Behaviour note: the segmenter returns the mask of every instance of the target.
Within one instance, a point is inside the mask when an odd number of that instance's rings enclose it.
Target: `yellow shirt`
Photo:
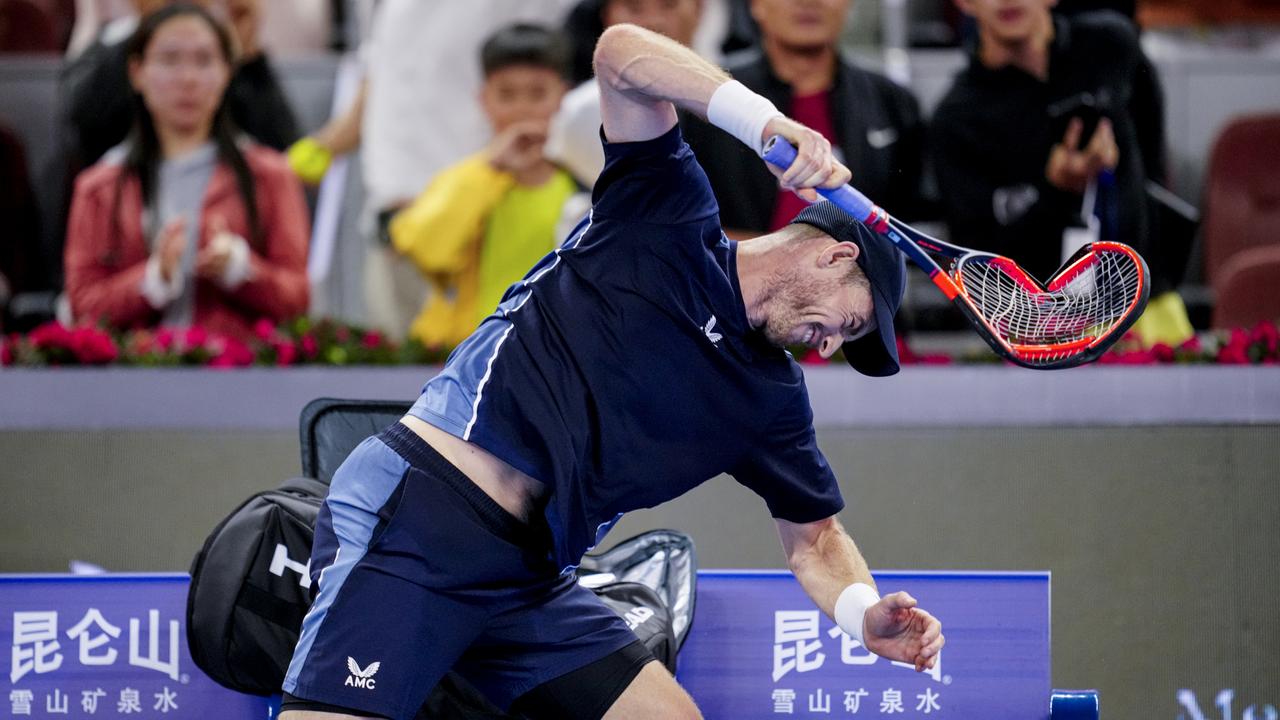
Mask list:
[[[472,326],[477,325],[496,308],[507,288],[526,274],[539,260],[556,247],[555,229],[560,219],[565,202],[576,190],[572,177],[564,170],[557,170],[550,180],[538,186],[513,185],[490,214],[480,251],[478,294]]]
[[[555,229],[565,202],[576,190],[570,175],[559,169],[540,186],[519,186],[511,175],[494,169],[480,152],[441,172],[415,201],[395,216],[388,229],[395,248],[414,262],[432,287],[424,308],[412,324],[408,333],[429,347],[454,347],[467,337],[485,316],[492,312],[508,286],[522,277],[537,261],[556,246]]]

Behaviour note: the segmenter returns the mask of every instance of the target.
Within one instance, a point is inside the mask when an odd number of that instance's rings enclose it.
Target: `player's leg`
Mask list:
[[[350,708],[309,701],[301,700],[285,692],[283,699],[279,720],[385,720],[385,716],[377,715],[370,715],[362,711]]]
[[[694,720],[702,717],[693,700],[661,663],[656,660],[645,665],[605,714],[603,720],[636,720],[658,718],[678,720]]]
[[[692,700],[666,669],[641,642],[636,641],[597,660],[547,681],[516,699],[511,707],[512,714],[536,720],[627,720],[634,718],[654,718],[682,720],[701,717]]]
[[[445,567],[439,559],[460,556],[469,548],[466,538],[439,530],[452,525],[449,506],[440,496],[441,486],[394,449],[396,431],[389,430],[362,443],[337,471],[318,519],[312,560],[318,594],[307,616],[282,689],[288,694],[282,710],[324,716],[390,718],[412,717],[438,681],[483,628],[487,611],[472,604],[458,603],[447,594],[449,579],[466,568]]]
[[[538,720],[600,720],[605,717],[683,719],[700,717],[694,703],[647,647],[634,634],[616,612],[571,577],[561,578],[542,603],[513,609],[495,616],[478,641],[465,655],[458,669],[501,707],[510,707],[514,714]],[[475,650],[487,647],[509,649],[514,656],[501,663],[484,662],[488,654],[482,652],[477,663]]]
[[[321,711],[296,710],[298,711],[284,711],[278,716],[280,720],[380,720],[369,716],[354,715]]]

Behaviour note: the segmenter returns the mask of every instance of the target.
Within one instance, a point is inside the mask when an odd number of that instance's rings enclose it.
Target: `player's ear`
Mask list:
[[[837,264],[856,261],[861,252],[858,244],[848,241],[830,243],[824,248],[819,257],[819,264],[824,267]]]

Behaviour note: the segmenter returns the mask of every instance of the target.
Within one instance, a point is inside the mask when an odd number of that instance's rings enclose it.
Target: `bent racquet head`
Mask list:
[[[1098,242],[1083,247],[1046,284],[1037,281],[1009,258],[983,253],[968,253],[953,263],[948,274],[959,294],[952,300],[962,309],[988,344],[1002,356],[1022,366],[1041,370],[1071,367],[1097,360],[1134,323],[1144,310],[1149,294],[1148,270],[1144,261],[1133,249],[1120,243]]]
[[[1131,247],[1115,242],[1096,242],[1082,248],[1046,283],[1041,283],[1008,258],[952,245],[929,236],[895,219],[848,184],[835,189],[817,188],[818,192],[873,231],[884,236],[929,275],[930,279],[963,313],[984,340],[1001,356],[1021,366],[1036,369],[1060,369],[1084,364],[1100,357],[1140,317],[1149,296],[1149,273],[1146,263]],[[767,141],[762,154],[766,160],[784,169],[795,160],[795,149],[778,135]],[[946,270],[934,260],[930,253],[948,257]]]

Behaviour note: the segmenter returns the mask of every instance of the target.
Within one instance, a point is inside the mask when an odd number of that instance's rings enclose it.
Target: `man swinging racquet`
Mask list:
[[[802,372],[781,347],[804,344],[829,357],[841,346],[853,367],[870,376],[898,371],[892,320],[906,282],[902,257],[892,246],[825,202],[810,207],[782,231],[738,245],[723,237],[708,180],[678,133],[676,107],[700,113],[758,150],[767,136],[780,135],[798,148],[798,159],[780,175],[782,185],[813,198],[813,187],[839,187],[851,177],[820,135],[796,123],[690,51],[656,34],[625,25],[606,30],[596,50],[607,164],[595,187],[593,210],[567,242],[508,290],[500,306],[454,353],[403,420],[360,445],[337,472],[318,524],[312,564],[319,590],[285,680],[284,720],[342,716],[410,718],[445,671],[455,669],[498,705],[518,715],[542,718],[699,718],[694,702],[613,613],[575,583],[571,570],[623,512],[664,502],[723,472],[762,496],[775,519],[790,567],[812,600],[846,632],[883,657],[931,668],[944,642],[940,623],[901,591],[880,597],[860,553],[835,517],[843,505],[836,479],[817,446]]]

